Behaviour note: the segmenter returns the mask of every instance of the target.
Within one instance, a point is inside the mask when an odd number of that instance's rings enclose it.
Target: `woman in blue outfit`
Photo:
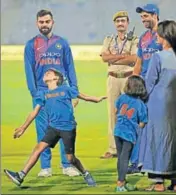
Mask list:
[[[173,185],[169,186],[173,188],[171,190],[176,190],[175,180],[176,178],[176,110],[176,98],[174,95],[175,92],[174,89],[176,78],[176,22],[174,21],[166,20],[158,24],[157,37],[158,41],[163,47],[163,51],[157,53],[153,55],[150,62],[148,71],[146,77],[146,85],[149,96],[148,103],[147,102],[148,110],[148,123],[144,131],[142,136],[146,136],[144,140],[146,141],[145,146],[140,153],[144,155],[139,157],[140,162],[143,166],[141,172],[148,172],[148,178],[153,180],[156,183],[145,190],[153,191],[165,191],[164,183],[164,179],[171,179]]]

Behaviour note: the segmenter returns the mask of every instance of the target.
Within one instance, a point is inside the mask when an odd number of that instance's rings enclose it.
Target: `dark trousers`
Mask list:
[[[126,174],[128,169],[128,165],[131,154],[132,153],[133,145],[132,143],[121,138],[116,136],[114,136],[117,150],[118,160],[117,164],[118,180],[121,181],[125,181]]]
[[[174,185],[172,186],[176,185],[176,179],[172,179],[171,181],[171,185]]]
[[[148,178],[156,182],[157,183],[164,183],[164,180],[167,179],[171,180],[171,185],[176,185],[176,174],[166,175],[157,174],[153,173],[148,173]]]

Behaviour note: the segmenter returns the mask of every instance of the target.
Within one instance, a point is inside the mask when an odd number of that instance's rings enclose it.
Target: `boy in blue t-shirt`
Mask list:
[[[129,160],[131,155],[132,150],[137,140],[138,128],[143,128],[147,122],[147,109],[145,103],[142,101],[147,97],[147,93],[143,79],[139,76],[132,76],[128,78],[126,85],[124,89],[125,94],[121,95],[117,100],[115,105],[117,112],[116,110],[117,118],[116,123],[114,131],[114,135],[116,146],[118,153],[118,162],[117,166],[118,170],[118,178],[116,191],[126,191],[130,190],[129,184],[125,184],[125,178],[127,173]]]
[[[88,171],[86,171],[79,160],[75,155],[76,124],[73,112],[72,99],[77,98],[77,97],[86,101],[89,101],[97,103],[107,98],[103,96],[99,98],[91,96],[84,95],[78,92],[76,88],[72,88],[65,85],[62,85],[63,81],[63,75],[55,69],[51,68],[44,74],[44,82],[48,85],[48,90],[44,91],[40,91],[36,97],[36,106],[32,112],[28,116],[24,124],[15,130],[14,138],[18,138],[25,132],[28,127],[37,116],[41,108],[46,110],[46,112],[48,115],[48,127],[45,135],[39,144],[38,143],[28,161],[24,167],[21,172],[15,172],[5,169],[4,172],[16,185],[20,186],[22,183],[24,178],[36,163],[38,159],[43,150],[49,147],[54,148],[60,138],[62,138],[65,148],[66,155],[71,164],[79,170],[83,176],[86,182],[90,186],[95,186],[96,183]]]

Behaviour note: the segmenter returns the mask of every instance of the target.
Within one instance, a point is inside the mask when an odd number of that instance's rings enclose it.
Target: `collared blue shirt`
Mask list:
[[[140,122],[147,123],[147,110],[146,106],[143,101],[138,98],[133,97],[125,94],[122,94],[117,100],[115,104],[116,109],[117,107],[116,125],[115,123],[114,135],[122,138],[130,142],[135,143],[137,138],[137,131],[139,127],[139,125],[138,125]]]
[[[75,129],[77,124],[76,123],[71,99],[77,98],[78,94],[78,91],[74,88],[64,85],[62,85],[53,90],[44,90],[39,92],[36,98],[36,104],[38,104],[43,107],[48,115],[49,125],[50,126],[59,130],[71,131],[71,130]]]

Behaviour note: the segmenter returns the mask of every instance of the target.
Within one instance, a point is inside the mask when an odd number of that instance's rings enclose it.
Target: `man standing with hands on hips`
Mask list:
[[[118,97],[123,93],[123,89],[126,81],[129,76],[132,75],[133,67],[134,63],[136,62],[136,58],[138,39],[134,34],[134,32],[127,33],[129,22],[129,17],[127,11],[118,11],[113,17],[113,21],[117,31],[117,34],[112,36],[107,36],[104,40],[103,47],[101,53],[102,60],[108,64],[108,74],[107,85],[108,107],[108,114],[109,122],[108,131],[109,143],[109,147],[105,154],[100,157],[103,159],[107,159],[112,158],[117,156],[117,154],[114,137],[114,130],[116,117],[115,110],[115,102]]]

